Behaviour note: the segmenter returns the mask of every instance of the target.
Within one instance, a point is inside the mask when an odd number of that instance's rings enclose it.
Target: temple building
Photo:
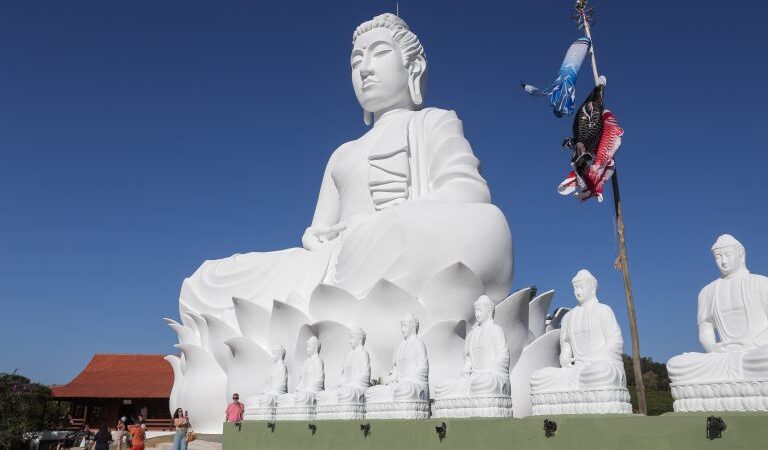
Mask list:
[[[132,354],[96,354],[82,371],[68,384],[52,387],[52,395],[61,413],[71,415],[71,428],[81,428],[84,423],[93,429],[101,424],[114,426],[120,417],[126,417],[129,422],[137,420],[139,414],[144,416],[148,428],[155,429],[170,428],[169,398],[173,384],[173,370],[169,363],[164,360],[164,355]]]

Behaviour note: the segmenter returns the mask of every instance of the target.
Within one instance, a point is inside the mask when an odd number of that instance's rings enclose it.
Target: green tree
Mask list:
[[[12,450],[24,448],[24,435],[29,432],[41,430],[43,425],[45,406],[52,395],[49,387],[36,383],[32,383],[29,379],[15,373],[0,373],[0,448]]]

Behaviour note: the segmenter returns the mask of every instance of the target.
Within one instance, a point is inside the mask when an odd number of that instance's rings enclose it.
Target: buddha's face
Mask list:
[[[739,270],[745,266],[745,262],[744,253],[739,251],[738,247],[732,246],[725,247],[719,248],[713,250],[713,254],[718,268],[722,276],[727,276]]]
[[[306,352],[308,356],[310,356],[316,353],[317,353],[317,340],[313,339],[311,339],[307,341],[306,348]]]
[[[484,303],[476,304],[475,303],[474,308],[475,320],[481,324],[487,321],[491,317],[492,313],[491,309],[488,305]]]
[[[356,348],[361,345],[362,345],[362,336],[359,332],[355,331],[353,331],[350,335],[350,345],[352,348]]]
[[[403,56],[399,46],[392,36],[392,32],[385,28],[375,28],[357,37],[351,55],[352,82],[357,99],[364,110],[376,113],[382,113],[392,109],[401,108],[413,108],[414,104],[412,100],[408,85],[410,74],[403,61]]]
[[[596,297],[596,288],[595,284],[590,281],[586,280],[578,281],[573,283],[574,295],[577,300],[579,304],[583,304],[584,302],[588,300]]]
[[[277,362],[283,359],[283,352],[281,348],[277,347],[272,350],[272,352],[273,362]]]
[[[412,320],[405,319],[400,322],[401,333],[406,339],[415,334],[415,325]]]

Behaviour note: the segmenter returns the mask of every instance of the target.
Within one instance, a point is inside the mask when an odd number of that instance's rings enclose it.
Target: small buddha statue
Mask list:
[[[288,372],[284,361],[286,353],[284,346],[279,345],[272,349],[273,363],[270,368],[265,389],[258,396],[256,400],[256,404],[261,407],[275,406],[278,396],[287,392],[288,378]]]
[[[510,393],[509,370],[509,351],[507,346],[505,334],[502,328],[494,322],[495,304],[487,295],[482,295],[474,304],[476,323],[465,339],[464,364],[463,374],[461,378],[449,380],[437,386],[435,391],[436,399],[467,397],[508,397]]]
[[[365,393],[371,383],[371,367],[369,354],[364,345],[366,337],[363,328],[357,327],[350,332],[350,342],[351,350],[345,358],[342,371],[342,378],[340,383],[336,388],[319,392],[317,398],[317,405],[337,405],[360,404],[364,403]]]
[[[724,410],[768,410],[768,398],[763,394],[768,388],[764,381],[768,379],[768,277],[750,273],[746,266],[745,247],[731,235],[725,234],[718,238],[712,247],[713,255],[721,276],[704,287],[699,293],[697,318],[700,342],[706,353],[684,353],[670,359],[667,364],[673,394],[675,411]]]
[[[325,374],[324,371],[324,364],[319,354],[321,345],[319,339],[312,335],[307,341],[306,346],[307,357],[304,362],[301,369],[301,377],[295,391],[296,392],[283,394],[278,397],[278,407],[289,406],[311,406],[315,404],[316,395],[324,389]]]
[[[548,367],[535,371],[530,379],[535,414],[562,413],[631,413],[631,406],[626,388],[626,377],[622,360],[623,340],[618,323],[610,306],[600,303],[596,295],[598,284],[597,280],[588,270],[580,270],[572,280],[574,292],[578,305],[562,317],[560,336],[560,367]],[[556,394],[545,397],[550,404],[539,405],[537,394]],[[598,396],[590,396],[587,391],[604,391]],[[593,401],[599,397],[600,402]]]
[[[403,338],[395,351],[393,365],[385,384],[373,386],[366,391],[366,403],[374,403],[428,401],[429,393],[428,381],[429,367],[425,343],[417,336],[420,321],[413,315],[408,313],[400,322],[400,326]]]

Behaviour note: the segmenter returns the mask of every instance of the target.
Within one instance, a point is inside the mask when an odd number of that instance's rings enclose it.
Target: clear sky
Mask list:
[[[14,370],[45,383],[67,383],[96,352],[172,353],[175,336],[161,318],[176,317],[179,286],[205,259],[297,246],[311,218],[326,159],[336,147],[366,131],[350,83],[349,55],[353,28],[373,15],[394,10],[394,1],[194,1],[186,0],[0,1],[0,301],[2,305],[0,371]],[[765,4],[757,0],[724,2],[683,0],[660,3],[597,0],[594,32],[599,68],[608,78],[606,101],[626,131],[618,160],[642,353],[662,362],[674,354],[699,349],[696,327],[696,297],[700,287],[718,276],[709,249],[718,234],[729,232],[746,244],[750,270],[768,275],[768,221],[763,180],[768,161],[765,145],[767,90]],[[600,299],[614,307],[629,351],[629,333],[621,273],[612,268],[618,250],[611,202],[581,204],[554,191],[568,170],[568,156],[559,147],[570,131],[570,120],[555,119],[544,100],[525,96],[519,86],[520,78],[541,86],[552,81],[566,49],[580,34],[569,19],[571,0],[497,1],[402,0],[399,10],[426,47],[430,78],[426,104],[457,110],[492,190],[493,200],[507,215],[515,244],[515,290],[535,283],[541,290],[556,289],[555,305],[574,305],[569,281],[579,268],[588,268],[600,279]],[[586,65],[577,89],[578,102],[589,92],[592,77]]]

